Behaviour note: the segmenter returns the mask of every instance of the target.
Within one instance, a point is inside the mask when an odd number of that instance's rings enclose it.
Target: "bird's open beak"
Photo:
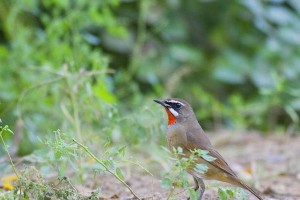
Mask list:
[[[169,107],[171,106],[167,104],[163,101],[159,100],[154,100],[155,102],[165,107]]]

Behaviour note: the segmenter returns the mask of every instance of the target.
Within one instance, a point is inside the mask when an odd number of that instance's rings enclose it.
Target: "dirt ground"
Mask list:
[[[260,191],[265,199],[295,200],[300,198],[300,164],[299,160],[300,154],[300,137],[289,137],[285,135],[278,135],[264,136],[254,133],[235,134],[221,133],[216,134],[209,134],[213,144],[228,162],[232,169],[241,177],[245,180],[252,183],[258,191]],[[160,183],[160,178],[144,173],[132,173],[125,178],[131,188],[143,199],[168,199],[169,191],[161,188]],[[133,196],[119,182],[109,175],[100,175],[98,181],[101,192],[102,199],[129,199]],[[217,194],[217,186],[224,185],[219,182],[207,182],[205,194],[203,199],[211,200],[218,199]],[[183,191],[179,188],[175,199],[186,199],[188,195],[187,191]],[[91,190],[78,186],[77,189],[88,196]],[[256,199],[256,198],[250,195],[250,199]]]

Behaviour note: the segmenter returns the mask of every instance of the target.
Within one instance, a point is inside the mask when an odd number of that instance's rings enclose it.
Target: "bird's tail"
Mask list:
[[[247,185],[241,181],[239,180],[238,182],[240,187],[241,187],[247,190],[257,197],[259,200],[263,200],[263,199],[259,193],[259,192]]]

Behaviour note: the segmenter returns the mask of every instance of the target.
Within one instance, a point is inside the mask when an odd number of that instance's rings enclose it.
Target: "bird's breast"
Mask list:
[[[185,148],[187,143],[187,137],[186,132],[183,127],[177,124],[173,124],[175,125],[169,125],[167,129],[167,140],[168,146],[170,150],[173,150],[173,148],[176,148],[180,146],[180,147]]]

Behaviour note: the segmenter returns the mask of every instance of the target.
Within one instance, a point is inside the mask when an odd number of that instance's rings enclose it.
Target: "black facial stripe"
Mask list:
[[[168,104],[174,104],[178,103],[182,105],[183,107],[184,104],[178,101],[174,100],[166,100],[165,102]]]
[[[171,101],[173,102],[169,101],[166,101],[167,104],[171,106],[174,110],[178,110],[184,105],[180,102],[175,102]]]

